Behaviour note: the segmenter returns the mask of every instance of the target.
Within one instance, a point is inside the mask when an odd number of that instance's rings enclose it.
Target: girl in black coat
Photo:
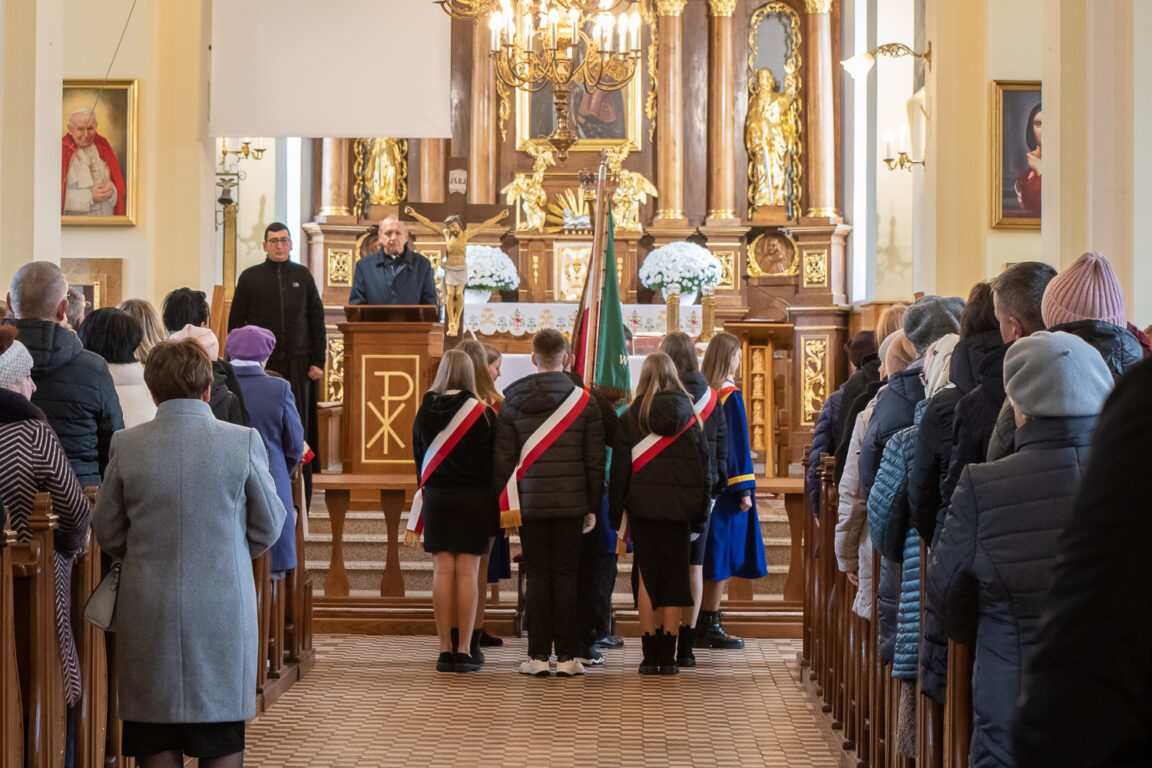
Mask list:
[[[481,555],[486,551],[497,513],[492,490],[492,469],[494,412],[476,399],[473,363],[466,353],[452,349],[443,356],[435,379],[416,415],[413,426],[413,452],[421,488],[425,551],[433,554],[433,605],[441,651],[436,666],[438,671],[470,672],[479,669],[474,657],[466,652],[456,652],[451,639],[453,626],[459,628],[459,638],[471,638],[478,599],[478,572]],[[437,451],[437,435],[451,434],[443,451]],[[456,415],[467,415],[456,429],[448,429]]]
[[[693,605],[688,576],[690,533],[701,533],[706,520],[710,489],[709,452],[702,425],[668,355],[657,352],[644,360],[634,401],[621,419],[611,465],[610,506],[613,527],[620,529],[625,512],[634,543],[635,565],[640,574],[638,602],[643,651],[640,674],[676,674],[676,635],[669,630],[680,625],[681,607]]]

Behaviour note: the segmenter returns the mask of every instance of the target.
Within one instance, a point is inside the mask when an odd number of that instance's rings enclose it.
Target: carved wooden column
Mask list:
[[[446,199],[446,180],[448,149],[449,139],[420,139],[420,200],[424,202],[443,203]]]
[[[682,59],[682,13],[687,0],[655,0],[658,17],[658,60],[657,87],[659,102],[657,121],[657,180],[659,208],[656,213],[654,227],[684,224],[683,202],[683,83],[681,63]]]
[[[495,104],[495,72],[489,57],[489,31],[486,25],[477,24],[474,28],[472,58],[470,151],[469,156],[468,203],[491,204],[495,201],[496,147],[494,126]]]
[[[348,195],[348,173],[347,162],[348,152],[347,139],[337,138],[323,138],[322,143],[322,181],[320,210],[317,215],[321,217],[344,216],[350,215],[347,203]]]
[[[810,96],[808,100],[808,154],[811,159],[810,204],[807,214],[810,218],[838,218],[835,202],[835,133],[834,129],[833,70],[830,10],[832,0],[806,0],[807,18],[807,32],[811,47],[809,62],[812,68]]]
[[[738,0],[709,0],[711,14],[710,23],[708,118],[708,224],[736,223],[735,210],[735,176],[734,109],[735,104],[733,71],[732,16]]]

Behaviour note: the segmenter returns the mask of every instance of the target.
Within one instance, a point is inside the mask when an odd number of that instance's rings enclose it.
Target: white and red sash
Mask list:
[[[632,470],[633,475],[651,461],[695,424],[706,419],[714,408],[717,400],[717,393],[709,388],[693,406],[694,410],[699,418],[690,419],[675,435],[662,436],[651,433],[640,440],[632,449]],[[626,550],[626,543],[630,533],[627,511],[622,514],[621,524],[618,531],[617,554],[623,554]]]
[[[517,484],[531,466],[579,416],[590,398],[588,390],[577,387],[572,392],[526,441],[522,448],[519,461],[500,496],[499,501],[501,528],[511,528],[520,525],[520,503]]]
[[[425,453],[419,481],[420,488],[415,492],[405,532],[406,543],[415,543],[423,529],[422,512],[422,489],[432,472],[439,466],[468,430],[479,418],[487,407],[475,398],[468,398],[444,428],[435,436]]]

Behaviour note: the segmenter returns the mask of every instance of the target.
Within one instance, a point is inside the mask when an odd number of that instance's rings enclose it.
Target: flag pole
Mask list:
[[[591,386],[595,375],[600,316],[600,308],[606,264],[605,245],[608,222],[607,211],[607,152],[603,150],[598,173],[594,217],[593,244],[585,286],[585,291],[591,291],[590,301],[584,304],[587,308],[587,332],[584,342],[583,358],[584,364],[583,378],[586,386]]]

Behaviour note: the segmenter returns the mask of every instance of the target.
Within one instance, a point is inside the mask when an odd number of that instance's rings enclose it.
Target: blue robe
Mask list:
[[[256,366],[233,366],[249,414],[251,426],[259,432],[268,453],[269,471],[275,483],[277,494],[287,511],[280,536],[270,551],[272,573],[277,574],[297,566],[295,523],[290,476],[291,471],[300,461],[303,450],[303,430],[289,382],[278,376],[272,376]]]
[[[733,576],[750,579],[763,577],[768,573],[761,530],[755,503],[755,481],[749,441],[749,434],[744,403],[739,389],[733,388],[720,396],[728,429],[727,485],[716,500],[708,527],[703,570],[704,580],[723,581]],[[752,494],[752,507],[745,512],[739,508],[745,492]]]

